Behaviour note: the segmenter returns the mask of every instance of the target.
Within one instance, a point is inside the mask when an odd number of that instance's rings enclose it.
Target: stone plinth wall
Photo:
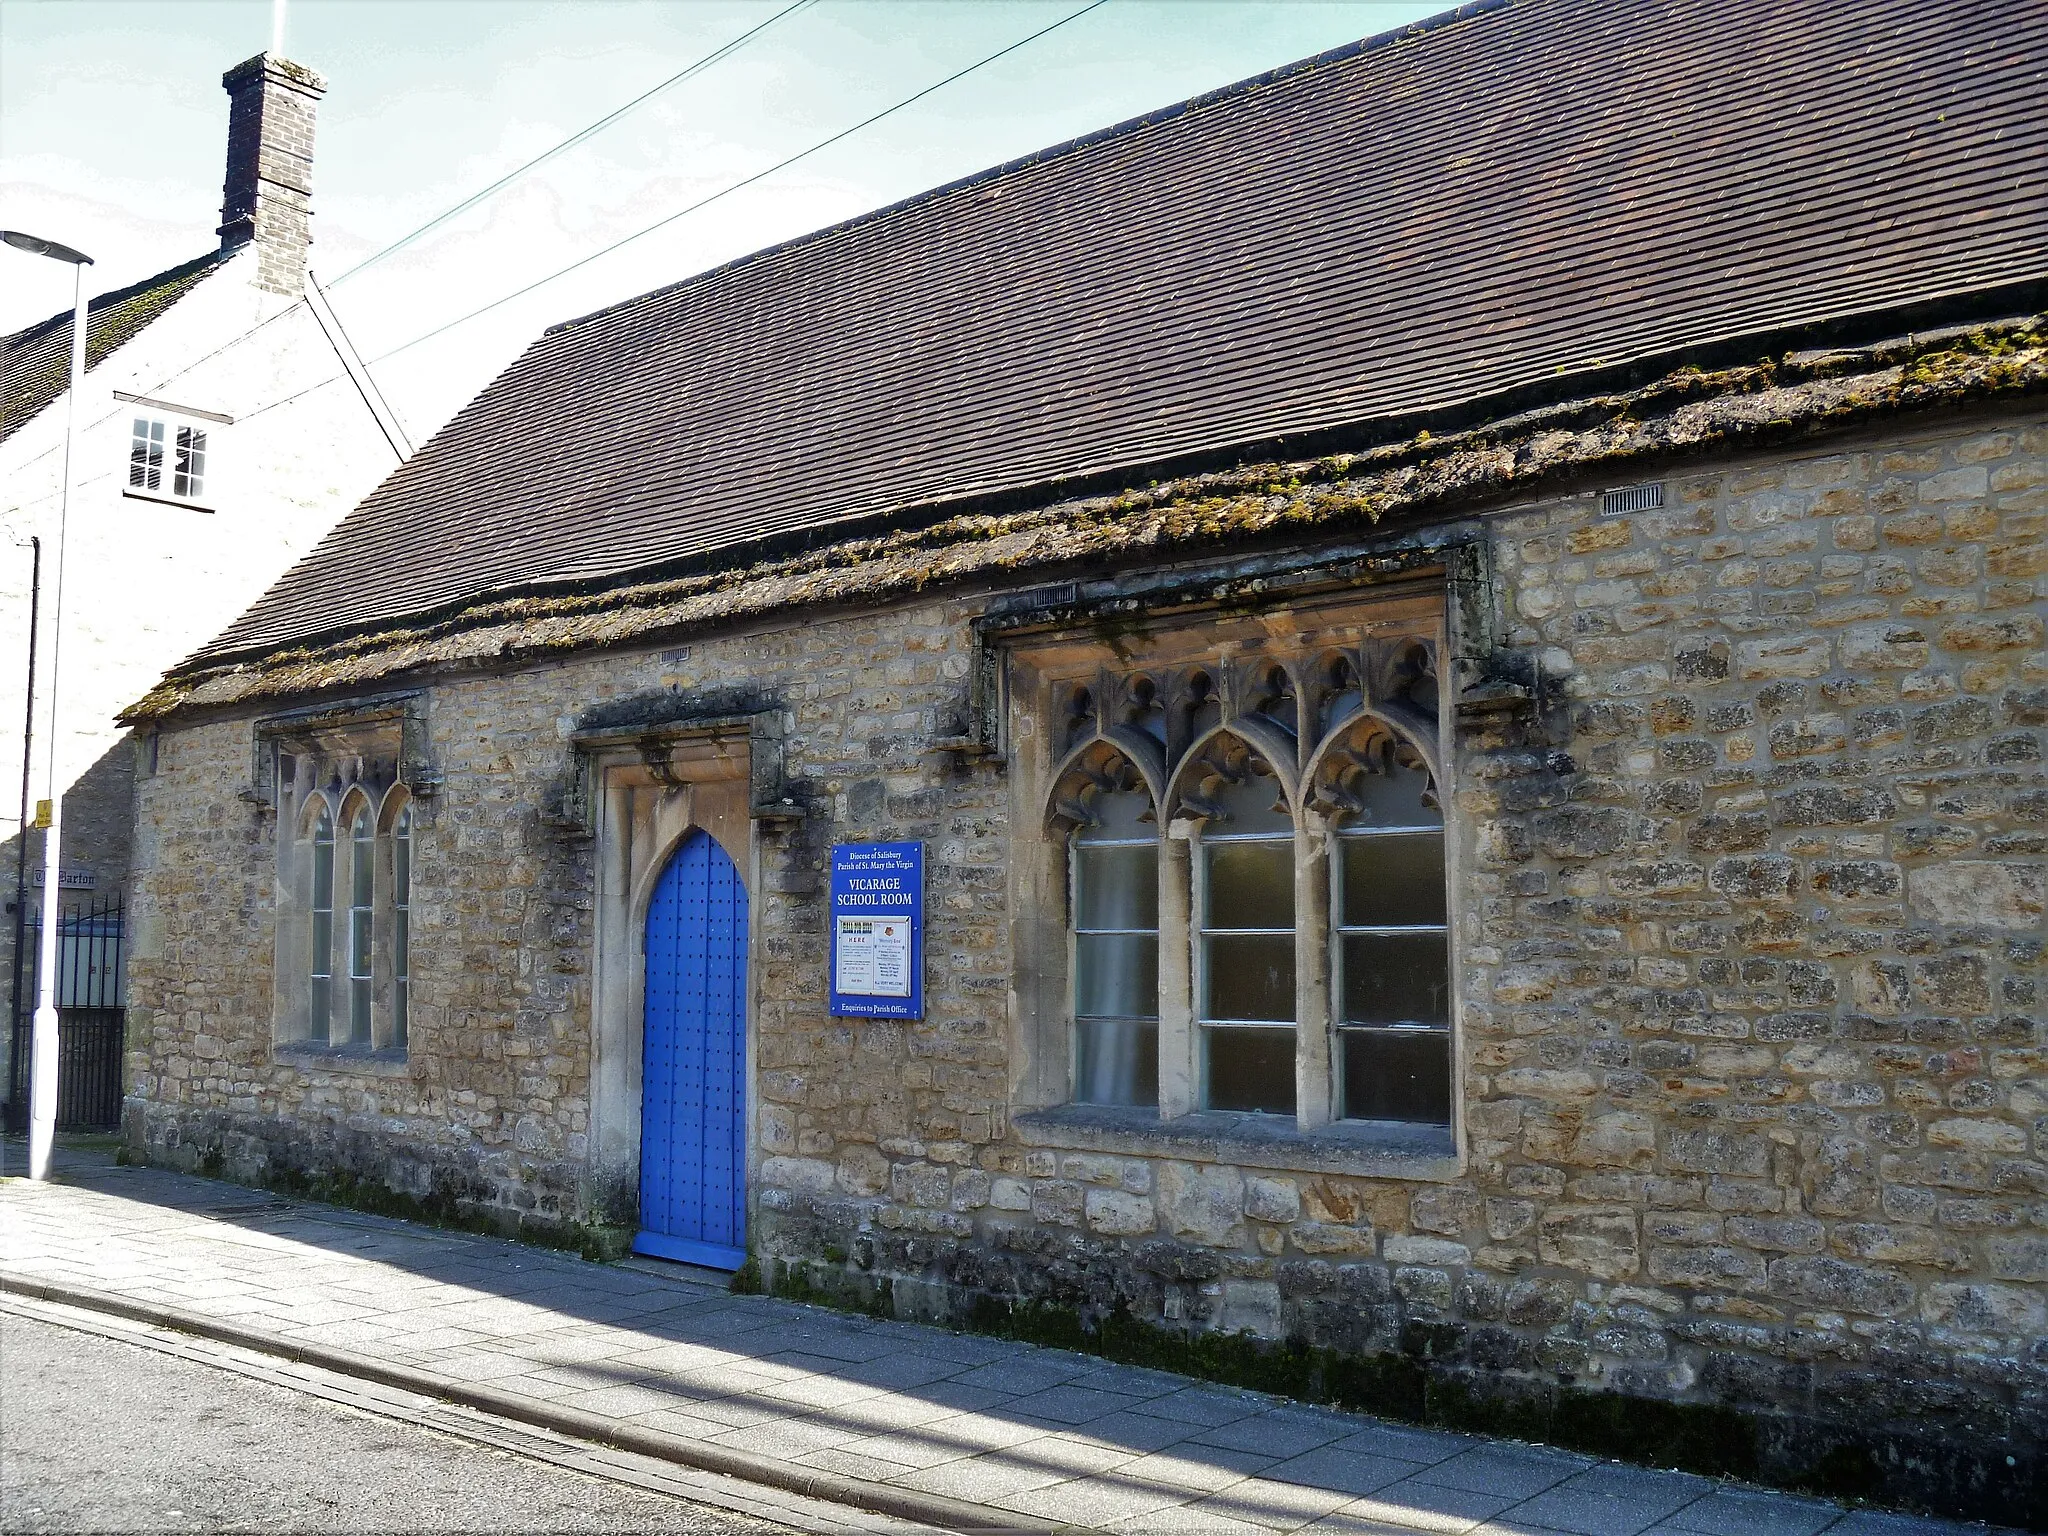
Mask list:
[[[1581,1387],[1772,1414],[1783,1444],[1856,1444],[1877,1470],[1983,1511],[2039,1477],[2048,1410],[2048,1047],[2039,995],[2048,855],[2048,663],[2043,637],[2048,428],[2038,416],[1942,425],[1669,473],[1661,508],[1604,516],[1599,495],[1570,493],[1486,514],[1502,642],[1532,682],[1532,708],[1457,721],[1451,791],[1462,1155],[1450,1160],[1013,1112],[1013,978],[1041,958],[1013,953],[1006,850],[1040,824],[997,767],[932,747],[963,730],[978,592],[872,615],[805,614],[777,630],[424,684],[439,790],[417,832],[413,1041],[404,1060],[351,1063],[271,1047],[275,818],[232,792],[249,776],[249,719],[167,729],[140,795],[130,1130],[153,1157],[222,1160],[230,1171],[333,1166],[413,1192],[563,1223],[631,1219],[590,1166],[593,843],[562,808],[580,709],[618,699],[779,713],[788,790],[809,813],[754,833],[753,1244],[763,1260],[911,1315],[964,1318],[982,1297],[1404,1357],[1434,1380],[1534,1399]],[[826,1017],[823,867],[828,843],[876,837],[927,841],[927,1018],[901,1025]]]

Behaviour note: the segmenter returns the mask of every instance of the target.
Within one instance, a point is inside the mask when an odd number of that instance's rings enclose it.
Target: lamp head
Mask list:
[[[92,264],[92,258],[79,251],[65,245],[18,231],[0,229],[0,241],[11,247],[30,253],[82,266]]]

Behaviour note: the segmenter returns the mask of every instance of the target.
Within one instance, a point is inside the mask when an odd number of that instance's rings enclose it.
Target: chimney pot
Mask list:
[[[302,294],[310,242],[312,150],[317,103],[326,91],[326,81],[313,70],[269,52],[239,63],[224,74],[221,81],[231,100],[222,221],[219,231],[224,252],[254,243],[257,259],[255,281],[261,288],[295,298]]]

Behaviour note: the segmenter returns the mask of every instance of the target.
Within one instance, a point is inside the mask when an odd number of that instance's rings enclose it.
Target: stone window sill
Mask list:
[[[1382,1122],[1337,1122],[1309,1133],[1271,1117],[1203,1111],[1163,1122],[1152,1109],[1070,1105],[1017,1113],[1011,1123],[1025,1145],[1141,1156],[1163,1156],[1273,1170],[1441,1182],[1456,1180],[1463,1169],[1449,1128]]]
[[[343,1072],[375,1077],[402,1078],[409,1076],[407,1052],[402,1048],[372,1049],[359,1046],[324,1046],[300,1042],[277,1043],[273,1048],[274,1058],[280,1064],[298,1067],[305,1070]]]

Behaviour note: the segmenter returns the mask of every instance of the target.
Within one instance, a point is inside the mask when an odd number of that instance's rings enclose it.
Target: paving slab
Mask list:
[[[1694,1532],[1707,1536],[1813,1536],[1832,1525],[1838,1525],[1840,1536],[1867,1536],[1858,1526],[1842,1519],[1839,1507],[1824,1501],[1739,1489],[1717,1489],[1665,1517],[1655,1529]]]
[[[640,1261],[616,1265],[289,1200],[153,1169],[76,1170],[57,1183],[0,1180],[0,1285],[51,1285],[135,1312],[175,1305],[182,1327],[322,1362],[352,1362],[365,1379],[583,1434],[715,1472],[743,1466],[873,1509],[951,1510],[957,1529],[1076,1529],[1144,1536],[1430,1532],[1445,1536],[1960,1536],[1966,1527],[1845,1511],[1833,1504],[1372,1419],[1009,1341],[977,1338],[715,1289],[704,1271]]]

